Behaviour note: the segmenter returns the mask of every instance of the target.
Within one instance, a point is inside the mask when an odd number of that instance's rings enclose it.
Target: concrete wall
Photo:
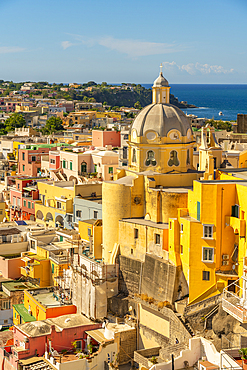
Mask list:
[[[20,278],[21,276],[21,267],[25,264],[23,260],[22,262],[22,257],[12,258],[13,259],[8,259],[4,257],[0,256],[0,270],[5,278],[16,279]]]

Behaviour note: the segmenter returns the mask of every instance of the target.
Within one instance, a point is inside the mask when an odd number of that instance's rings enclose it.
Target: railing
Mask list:
[[[66,255],[58,255],[52,252],[50,252],[49,255],[49,257],[55,261],[56,262],[60,264],[65,264],[69,263],[70,258]]]
[[[244,284],[244,288],[247,282],[245,277],[242,277],[242,278],[238,280],[231,284],[223,290],[222,303],[222,308],[231,315],[243,323],[247,323],[247,292],[245,288],[244,289],[239,286],[240,280]],[[235,291],[231,291],[231,289],[233,290]]]

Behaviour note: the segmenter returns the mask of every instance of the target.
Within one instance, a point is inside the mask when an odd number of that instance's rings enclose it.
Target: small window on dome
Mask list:
[[[136,163],[136,150],[137,149],[133,148],[132,153],[132,163]]]
[[[155,159],[155,153],[151,150],[147,152],[147,157],[145,163],[146,166],[156,166],[157,163]]]
[[[170,153],[170,158],[168,162],[169,167],[170,166],[174,166],[173,165],[177,166],[179,165],[179,161],[177,155],[177,151],[173,150]]]

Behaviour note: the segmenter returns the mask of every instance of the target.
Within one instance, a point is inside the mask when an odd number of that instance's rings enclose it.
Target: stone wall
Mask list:
[[[144,263],[133,258],[120,255],[119,258],[119,268],[120,272],[119,287],[119,291],[127,295],[132,295],[140,293],[146,294],[158,301],[168,301],[172,304],[176,277],[176,267],[163,259],[150,254],[146,254]]]

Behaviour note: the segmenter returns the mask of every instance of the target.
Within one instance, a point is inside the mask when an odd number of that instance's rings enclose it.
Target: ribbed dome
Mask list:
[[[137,136],[144,136],[147,131],[151,130],[156,132],[161,137],[166,137],[169,131],[173,129],[178,130],[181,134],[181,136],[186,136],[189,128],[192,132],[189,121],[184,113],[178,108],[170,104],[151,104],[142,109],[134,121],[132,125],[131,130],[135,129],[137,133]]]
[[[154,82],[153,87],[160,87],[162,86],[169,87],[169,83],[168,82],[164,77],[162,72],[161,71],[158,77]]]

